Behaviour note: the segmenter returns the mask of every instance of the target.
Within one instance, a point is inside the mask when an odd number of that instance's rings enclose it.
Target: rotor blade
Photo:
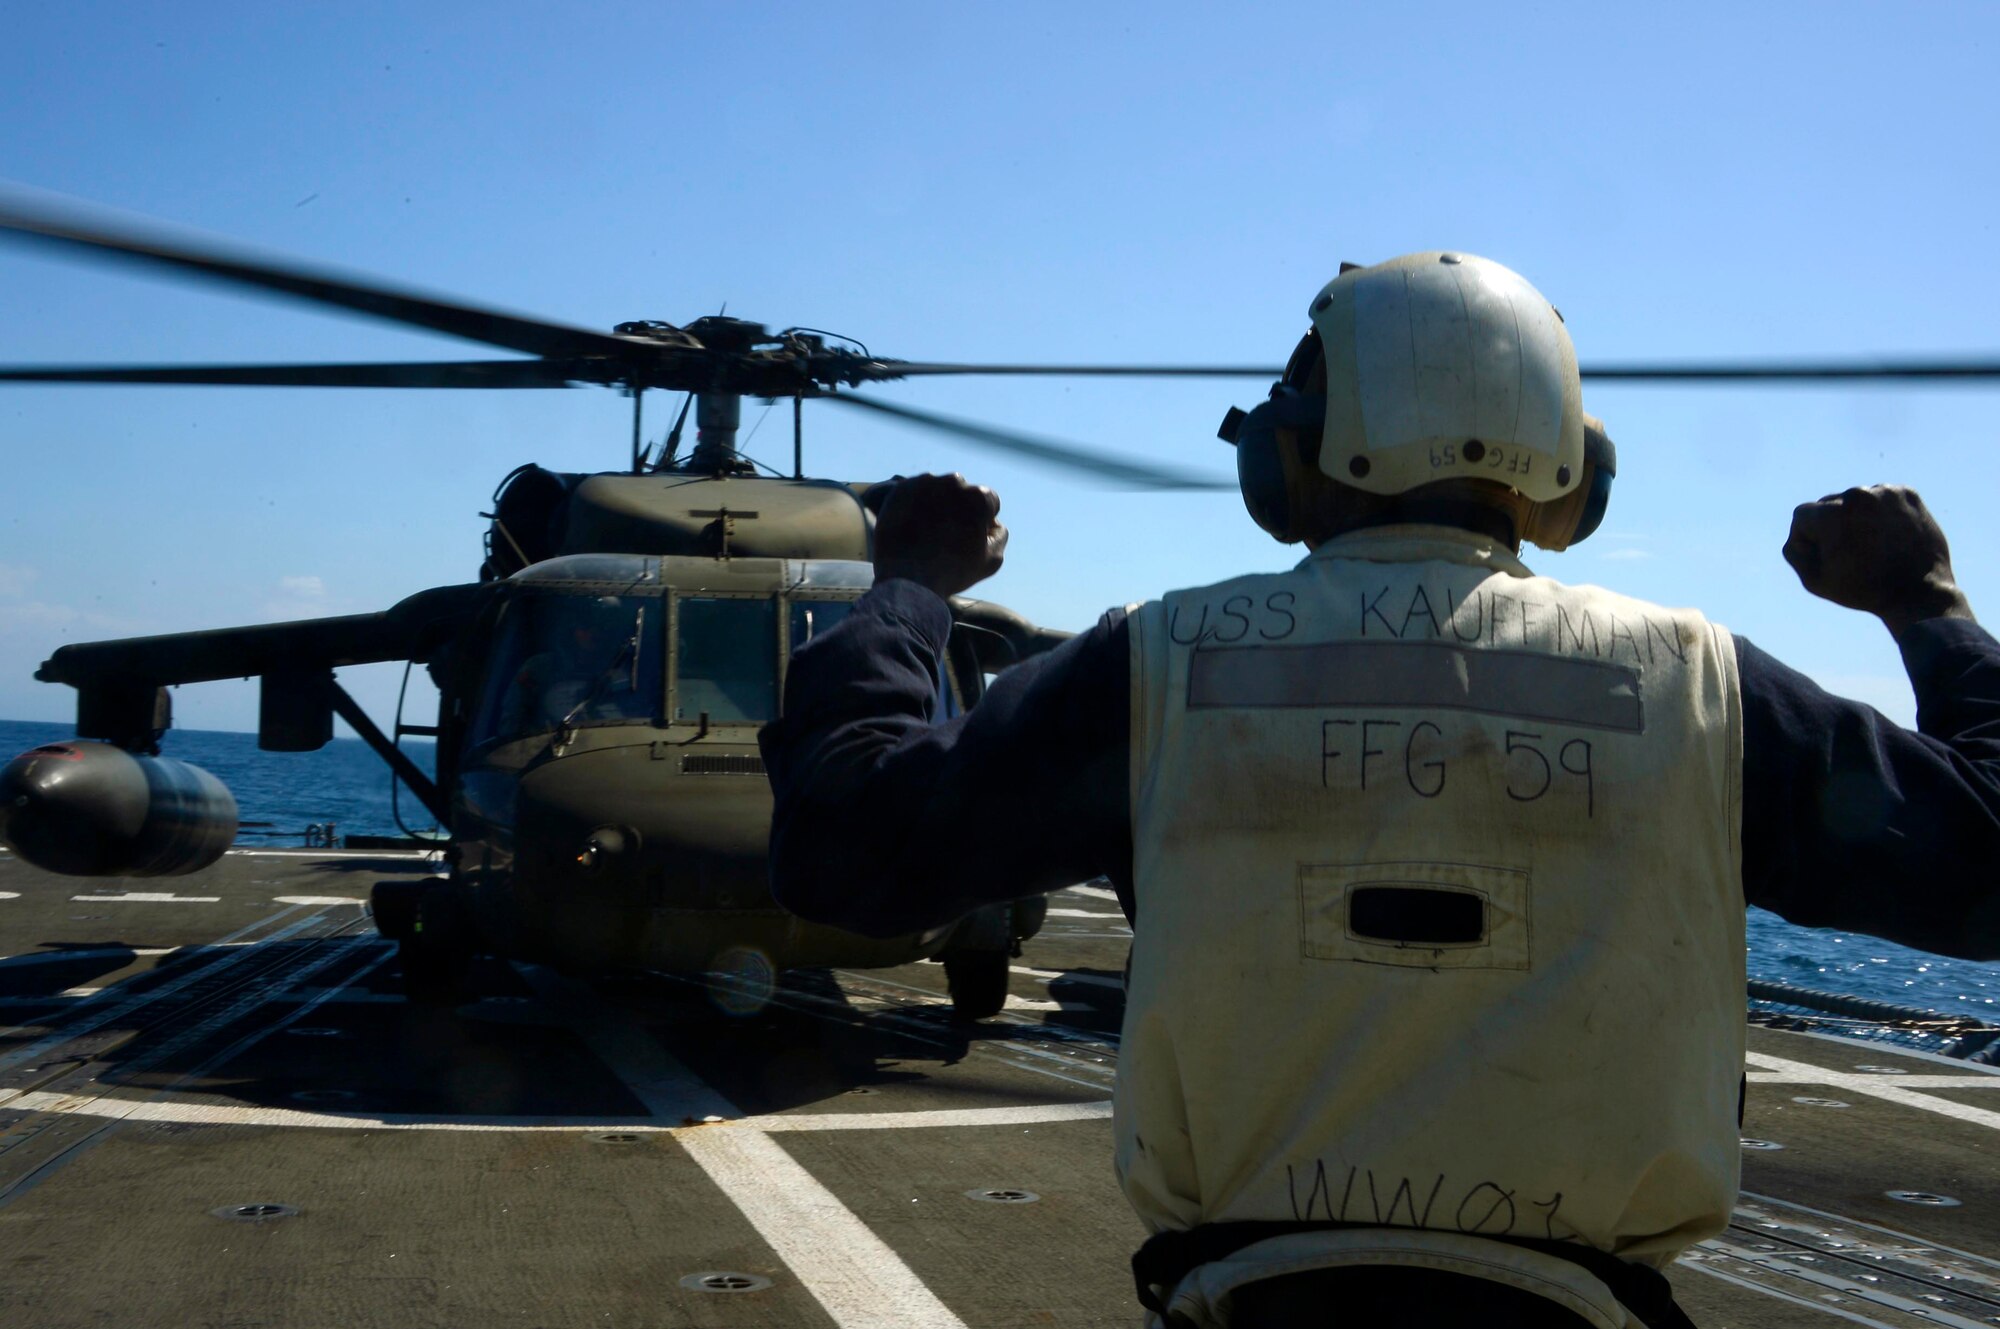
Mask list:
[[[589,381],[596,362],[509,360],[458,362],[414,362],[361,364],[110,366],[0,366],[0,382],[402,388],[565,388],[579,381]]]
[[[1903,380],[2000,379],[2000,360],[1932,361],[1860,360],[1817,362],[1755,362],[1673,365],[1610,364],[1581,367],[1581,377],[1601,381],[1774,381]]]
[[[107,258],[183,271],[204,279],[254,288],[535,355],[631,354],[635,343],[606,334],[498,312],[393,288],[370,279],[317,270],[294,261],[254,257],[216,245],[150,237],[133,228],[106,221],[89,221],[35,206],[14,190],[0,191],[0,237]]]
[[[1045,365],[1019,364],[1005,365],[880,361],[884,377],[905,377],[951,375],[1088,376],[1101,377],[1176,377],[1277,379],[1283,374],[1282,368],[1250,366]]]
[[[1237,482],[1115,458],[1074,445],[994,428],[850,393],[832,393],[818,399],[863,407],[993,448],[1076,471],[1133,488],[1172,490],[1234,490]]]
[[[2000,360],[1938,361],[1861,360],[1824,362],[1757,362],[1675,365],[1615,364],[1581,367],[1583,378],[1605,381],[1800,381],[2000,378]],[[951,375],[1024,375],[1122,377],[1237,377],[1278,379],[1284,371],[1272,367],[1160,366],[986,365],[879,361],[881,378]]]

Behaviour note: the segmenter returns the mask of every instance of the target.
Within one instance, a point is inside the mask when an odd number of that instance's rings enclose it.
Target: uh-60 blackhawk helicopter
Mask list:
[[[790,650],[837,622],[869,584],[873,485],[806,478],[800,453],[800,408],[808,398],[872,410],[1132,488],[1232,488],[1232,483],[936,415],[854,393],[860,384],[953,373],[1277,378],[1275,367],[977,365],[886,360],[828,334],[709,316],[687,325],[629,322],[606,334],[492,311],[0,197],[0,239],[257,290],[470,339],[535,358],[421,363],[0,367],[0,382],[509,389],[612,385],[635,398],[628,467],[589,475],[520,466],[497,489],[478,582],[421,591],[382,613],[72,645],[57,650],[36,677],[76,687],[80,741],[36,748],[0,772],[0,838],[39,867],[79,875],[176,875],[212,864],[237,832],[234,797],[209,773],[157,756],[172,684],[260,676],[260,747],[310,751],[330,741],[334,715],[346,720],[445,829],[448,876],[423,884],[381,883],[372,896],[377,926],[398,943],[412,995],[448,998],[477,952],[595,972],[631,967],[733,977],[753,991],[793,966],[888,966],[941,957],[956,1010],[977,1019],[1001,1009],[1010,951],[1041,925],[1043,900],[982,910],[944,929],[882,942],[807,923],[773,905],[764,877],[770,798],[756,744],[757,727],[777,714]],[[942,716],[977,703],[987,676],[1064,639],[997,605],[960,598],[938,698]],[[1960,364],[1598,366],[1587,378],[1670,381],[1997,377],[2000,365]],[[382,660],[425,664],[441,693],[437,721],[384,733],[335,680],[337,668]],[[761,477],[735,446],[742,397],[793,403],[793,474]],[[688,394],[658,453],[643,445],[638,404],[654,388]],[[409,732],[437,738],[436,779],[426,776],[396,745]],[[678,449],[691,404],[698,435],[685,458]]]
[[[1216,482],[855,396],[852,386],[924,374],[1262,372],[925,364],[879,359],[830,335],[712,315],[685,325],[627,322],[608,334],[494,312],[112,223],[0,197],[0,239],[100,260],[134,263],[457,335],[537,358],[445,363],[3,368],[0,381],[523,389],[608,384],[634,396],[632,451],[624,470],[586,475],[519,466],[497,488],[478,581],[423,591],[380,613],[69,645],[54,652],[36,677],[77,688],[79,741],[35,748],[0,772],[0,838],[32,864],[74,875],[178,875],[213,864],[238,831],[234,796],[209,772],[159,755],[172,685],[259,676],[259,746],[270,751],[314,751],[346,720],[444,829],[445,878],[378,884],[371,899],[377,927],[397,942],[412,995],[448,999],[479,952],[594,973],[632,967],[734,978],[719,991],[756,992],[785,968],[944,961],[955,1010],[976,1019],[1001,1009],[1010,954],[1041,926],[1044,899],[981,910],[944,929],[882,941],[808,923],[776,907],[765,883],[770,795],[756,743],[757,728],[777,715],[790,651],[839,620],[869,585],[875,485],[807,478],[800,449],[800,407],[809,398],[869,408],[1131,487],[1200,488]],[[958,599],[939,714],[975,705],[990,675],[1065,638],[992,603]],[[335,679],[337,668],[387,660],[426,665],[441,694],[436,722],[382,731]],[[764,476],[736,448],[743,396],[793,403],[793,474]],[[643,444],[638,404],[654,388],[688,395],[658,451]],[[436,737],[434,780],[398,748],[407,733]],[[686,456],[679,449],[691,407],[697,434]]]

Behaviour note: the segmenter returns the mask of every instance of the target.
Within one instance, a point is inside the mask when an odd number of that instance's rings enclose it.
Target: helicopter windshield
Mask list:
[[[854,606],[851,600],[794,600],[790,603],[789,632],[790,649],[794,651],[815,637],[829,630],[847,616]]]
[[[676,600],[676,668],[673,718],[679,722],[697,721],[705,715],[712,724],[761,724],[777,717],[777,670],[776,602],[772,599],[683,596]]]
[[[659,714],[663,690],[662,601],[651,597],[539,595],[523,597],[512,606],[503,625],[473,739],[475,743],[509,739],[559,729],[653,720]]]

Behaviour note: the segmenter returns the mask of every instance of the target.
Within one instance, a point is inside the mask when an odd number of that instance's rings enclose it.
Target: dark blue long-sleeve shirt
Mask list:
[[[771,850],[772,886],[780,903],[809,919],[885,937],[945,923],[979,905],[1107,876],[1132,915],[1129,785],[1129,641],[1124,611],[1108,612],[1093,629],[998,676],[978,707],[941,725],[930,722],[951,615],[944,600],[912,582],[891,580],[872,589],[840,625],[800,649],[787,677],[784,714],[760,738],[776,799]],[[1740,637],[1735,638],[1744,709],[1743,864],[1746,899],[1800,925],[1843,928],[1958,957],[2000,959],[2000,642],[1968,619],[1928,619],[1898,639],[1918,703],[1918,731],[1905,730],[1863,704],[1833,696]]]

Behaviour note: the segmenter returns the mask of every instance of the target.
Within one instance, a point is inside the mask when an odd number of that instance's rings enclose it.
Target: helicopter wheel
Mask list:
[[[983,1020],[998,1014],[1004,1007],[1007,994],[1010,957],[1006,951],[965,950],[946,953],[942,958],[955,1017],[971,1021]]]
[[[420,937],[408,937],[398,943],[398,956],[402,969],[405,994],[411,1002],[429,1005],[456,1005],[465,1000],[472,957],[469,952],[424,943]]]

